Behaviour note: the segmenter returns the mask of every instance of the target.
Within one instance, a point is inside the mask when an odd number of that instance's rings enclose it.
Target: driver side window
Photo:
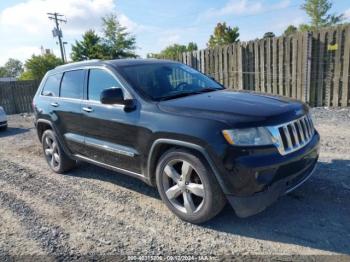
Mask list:
[[[115,87],[121,87],[120,85],[113,76],[109,73],[102,69],[91,69],[89,70],[88,91],[88,100],[99,101],[100,101],[100,96],[103,90],[108,88]]]

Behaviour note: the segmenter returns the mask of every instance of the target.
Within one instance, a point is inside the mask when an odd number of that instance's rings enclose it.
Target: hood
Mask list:
[[[180,114],[185,116],[206,118],[225,122],[231,126],[244,127],[260,125],[274,125],[289,121],[298,118],[308,112],[308,107],[304,104],[295,100],[282,97],[263,94],[250,92],[239,92],[231,90],[221,90],[208,93],[199,94],[160,102],[158,105],[161,110],[169,113]]]

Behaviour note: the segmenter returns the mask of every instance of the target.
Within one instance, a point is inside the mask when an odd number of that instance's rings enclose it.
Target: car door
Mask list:
[[[65,142],[69,149],[74,154],[80,154],[84,148],[84,131],[81,124],[82,118],[81,104],[84,92],[83,92],[86,70],[79,69],[79,70],[66,71],[63,75],[60,86],[59,97],[52,101],[51,105],[55,113],[55,124],[59,131],[60,135],[64,137]]]
[[[122,88],[125,97],[131,97],[125,88],[123,88],[115,75],[110,71],[104,68],[91,68],[88,73],[87,88],[85,99],[82,106],[83,114],[83,124],[85,135],[85,156],[93,160],[119,168],[138,173],[141,173],[140,164],[140,155],[136,148],[138,132],[137,124],[139,119],[139,113],[138,109],[131,111],[125,111],[123,105],[105,105],[100,102],[100,98],[101,92],[105,89],[113,87]]]

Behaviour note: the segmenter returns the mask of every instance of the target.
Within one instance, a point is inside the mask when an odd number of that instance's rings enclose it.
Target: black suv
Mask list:
[[[227,90],[211,78],[181,63],[163,60],[120,60],[106,61],[92,60],[60,66],[46,74],[35,96],[33,103],[36,118],[35,123],[47,162],[53,171],[59,173],[65,172],[74,167],[77,161],[84,161],[117,171],[138,178],[151,185],[156,186],[163,201],[181,219],[194,223],[204,222],[218,214],[228,200],[238,216],[243,217],[255,214],[263,210],[280,196],[292,191],[309,178],[315,167],[319,152],[319,135],[314,128],[307,105],[294,100],[263,94]]]

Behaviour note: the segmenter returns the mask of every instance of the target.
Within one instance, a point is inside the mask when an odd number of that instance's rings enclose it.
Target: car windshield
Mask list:
[[[178,63],[148,63],[150,64],[129,65],[120,67],[120,72],[127,81],[138,91],[143,95],[153,100],[158,101],[171,99],[191,95],[223,89],[222,86],[212,79],[188,66]]]

